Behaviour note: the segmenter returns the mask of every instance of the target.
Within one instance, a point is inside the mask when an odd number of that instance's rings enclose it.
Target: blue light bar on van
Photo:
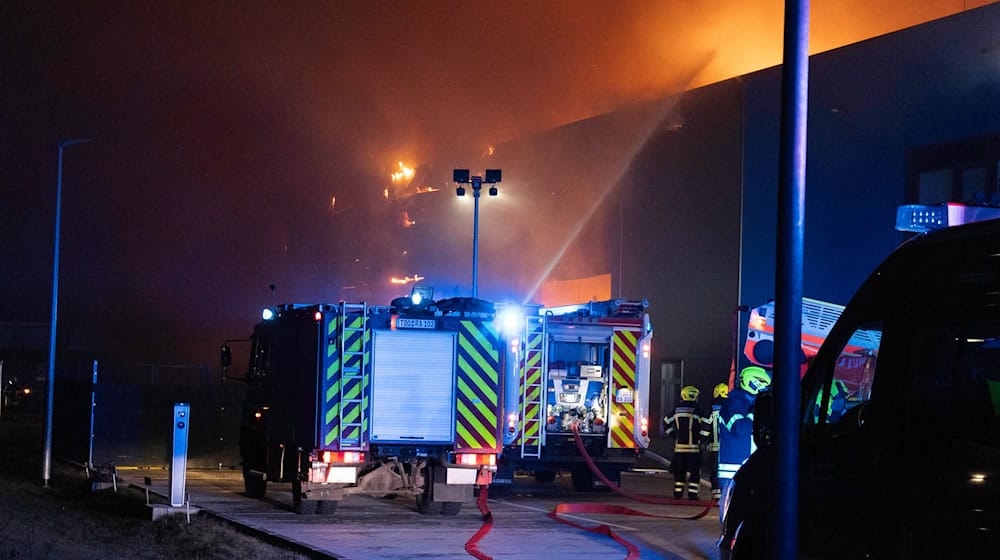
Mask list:
[[[983,206],[973,206],[957,203],[947,203],[939,205],[904,205],[897,208],[896,230],[901,231],[921,233],[932,231],[938,229],[980,221],[1000,218],[1000,208]]]

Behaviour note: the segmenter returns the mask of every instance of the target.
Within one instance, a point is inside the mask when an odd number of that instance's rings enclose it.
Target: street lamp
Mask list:
[[[501,181],[501,169],[486,169],[484,176],[470,176],[469,169],[454,169],[453,174],[453,181],[459,185],[456,189],[457,197],[465,196],[466,190],[462,185],[471,183],[474,197],[474,226],[473,249],[472,296],[478,299],[478,226],[479,200],[483,182],[490,185],[488,192],[490,196],[497,196],[498,191],[495,185]]]
[[[47,385],[45,436],[43,467],[43,486],[47,488],[50,480],[53,413],[55,370],[58,296],[61,203],[63,154],[64,149],[72,145],[91,142],[91,139],[82,138],[64,139],[58,142],[58,161],[54,251],[53,280],[49,363]]]

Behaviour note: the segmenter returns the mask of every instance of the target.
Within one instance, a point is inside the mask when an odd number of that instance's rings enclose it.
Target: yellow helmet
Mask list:
[[[763,368],[756,366],[750,366],[745,368],[740,372],[739,381],[739,387],[753,395],[757,394],[763,389],[769,386],[771,382],[771,376]]]
[[[713,392],[713,398],[728,398],[728,394],[729,390],[728,384],[724,383],[719,383],[714,387]]]
[[[698,388],[694,386],[686,386],[681,389],[680,395],[683,401],[696,401],[700,393]]]

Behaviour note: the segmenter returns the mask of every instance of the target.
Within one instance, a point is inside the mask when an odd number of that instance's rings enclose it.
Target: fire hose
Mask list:
[[[652,514],[617,505],[592,503],[558,504],[547,516],[554,520],[578,529],[606,536],[625,547],[628,553],[625,560],[639,560],[639,548],[616,533],[606,524],[588,527],[560,517],[561,513],[594,513],[641,516],[668,519],[695,520],[703,518],[717,504],[713,501],[696,501],[657,497],[630,493],[610,481],[600,470],[587,452],[579,433],[577,424],[573,422],[572,429],[578,450],[593,474],[615,493],[632,500],[652,504],[693,506],[703,508],[693,515],[662,515]],[[483,515],[483,526],[465,543],[465,548],[468,553],[479,560],[493,560],[479,550],[477,544],[493,527],[493,517],[486,503],[488,485],[482,485],[476,504]]]

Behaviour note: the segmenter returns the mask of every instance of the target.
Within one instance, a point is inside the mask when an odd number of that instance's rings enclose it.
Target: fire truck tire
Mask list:
[[[554,481],[556,476],[556,472],[548,470],[537,470],[533,472],[535,481],[541,483],[550,483]]]
[[[442,509],[442,502],[434,502],[427,493],[417,495],[416,500],[417,509],[420,514],[431,515],[441,513]]]
[[[292,485],[292,509],[295,514],[312,514],[316,512],[317,501],[303,500],[302,483],[300,480],[293,480]]]
[[[317,500],[316,503],[315,513],[318,515],[333,515],[336,511],[340,501],[330,500]]]
[[[454,516],[458,515],[462,507],[462,502],[442,502],[441,505],[441,514],[449,516]]]
[[[251,473],[248,468],[243,468],[243,475],[245,487],[245,493],[249,498],[261,499],[265,497],[267,481],[262,476]]]

